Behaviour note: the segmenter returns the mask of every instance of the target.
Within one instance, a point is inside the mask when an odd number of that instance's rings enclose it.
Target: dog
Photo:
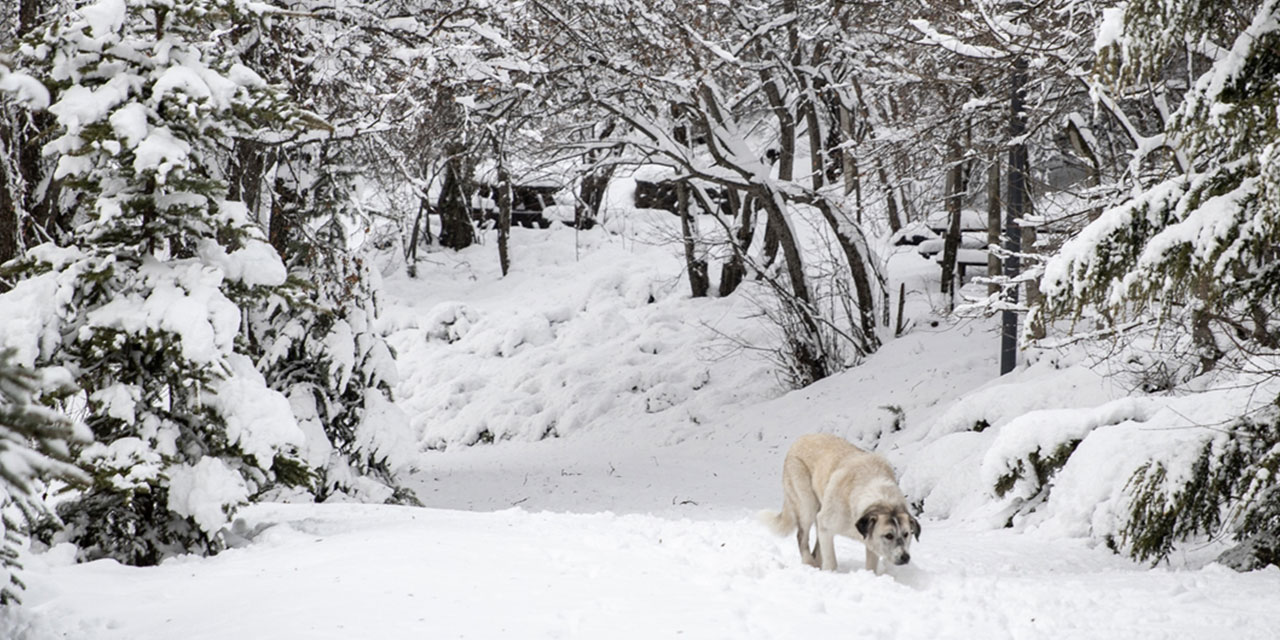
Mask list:
[[[813,434],[800,437],[789,450],[783,463],[783,486],[784,500],[781,512],[761,512],[760,518],[781,537],[795,530],[801,559],[804,564],[826,570],[836,570],[834,535],[839,534],[863,542],[866,549],[866,567],[878,575],[883,574],[886,563],[903,566],[909,562],[911,538],[919,539],[921,528],[917,519],[910,514],[892,468],[883,457],[860,449],[839,437],[827,434]],[[816,524],[816,549],[810,550],[809,529]]]

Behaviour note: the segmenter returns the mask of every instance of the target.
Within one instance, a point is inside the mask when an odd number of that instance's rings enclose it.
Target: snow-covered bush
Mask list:
[[[22,584],[14,573],[19,568],[16,552],[29,533],[29,525],[47,510],[39,497],[37,486],[42,480],[55,478],[67,481],[81,481],[85,476],[72,464],[69,443],[88,441],[89,435],[84,427],[38,402],[42,392],[59,393],[61,385],[46,385],[35,372],[18,362],[15,348],[0,349],[0,605],[15,600]]]
[[[1123,399],[1091,409],[1074,408],[1033,411],[1022,415],[1002,426],[984,457],[981,470],[984,481],[998,497],[1012,500],[1017,511],[1033,508],[1037,503],[1049,497],[1052,479],[1066,464],[1078,446],[1094,429],[1104,425],[1114,425],[1130,420],[1143,420],[1147,410],[1146,404],[1136,399]]]
[[[1159,561],[1167,557],[1176,542],[1192,537],[1230,532],[1242,545],[1244,553],[1230,554],[1231,564],[1239,569],[1251,569],[1271,564],[1280,564],[1280,543],[1275,534],[1280,531],[1280,484],[1276,481],[1280,466],[1280,410],[1273,406],[1258,415],[1244,418],[1205,443],[1190,470],[1172,470],[1159,461],[1150,462],[1139,469],[1130,480],[1133,499],[1128,520],[1115,541],[1138,559]]]
[[[395,485],[394,474],[409,465],[416,447],[407,416],[393,403],[392,389],[399,379],[393,355],[384,339],[371,327],[376,312],[371,273],[363,262],[342,252],[328,252],[313,265],[295,265],[291,277],[299,284],[276,303],[250,312],[250,333],[261,346],[258,361],[270,387],[287,396],[306,439],[303,455],[315,478],[308,488],[318,501],[340,492],[375,501],[416,502],[412,494]]]
[[[58,506],[72,537],[89,557],[110,556],[132,564],[153,564],[167,554],[186,550],[217,551],[222,545],[219,529],[233,510],[275,479],[307,477],[296,450],[304,441],[285,397],[269,388],[248,357],[241,338],[242,310],[262,304],[287,284],[284,265],[239,204],[228,202],[220,162],[221,144],[238,136],[271,137],[273,130],[298,130],[305,115],[230,54],[218,41],[248,17],[235,2],[223,0],[101,0],[53,17],[19,50],[16,62],[51,89],[57,126],[44,150],[58,160],[55,176],[80,204],[66,246],[42,245],[29,250],[17,270],[24,278],[6,297],[55,306],[24,348],[39,355],[37,365],[66,367],[83,393],[87,423],[97,441],[74,452],[93,477],[89,488]]]

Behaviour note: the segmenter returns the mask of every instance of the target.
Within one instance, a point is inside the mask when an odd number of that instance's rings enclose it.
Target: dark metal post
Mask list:
[[[1028,165],[1027,147],[1021,138],[1026,132],[1024,93],[1027,66],[1025,59],[1018,57],[1014,62],[1011,90],[1009,135],[1014,142],[1009,149],[1008,191],[1005,221],[1005,232],[1004,247],[1008,253],[1004,263],[1004,276],[1011,278],[1020,272],[1021,231],[1017,222],[1025,213],[1026,184]],[[1001,353],[1001,376],[1015,369],[1017,358],[1018,321],[1016,311],[1006,309],[1002,314]],[[1006,301],[1014,305],[1018,300],[1018,288],[1010,285],[1006,290]]]

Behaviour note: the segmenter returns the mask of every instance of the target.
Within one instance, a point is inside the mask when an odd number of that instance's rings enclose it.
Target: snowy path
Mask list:
[[[205,560],[183,560],[145,571],[106,562],[42,568],[29,593],[34,609],[59,637],[144,640],[259,638],[784,638],[853,636],[871,638],[1273,638],[1280,621],[1274,598],[1280,591],[1280,570],[1241,575],[1219,567],[1196,571],[1148,570],[1082,544],[1001,531],[971,532],[943,523],[928,522],[913,563],[893,576],[877,577],[862,570],[858,543],[842,541],[840,572],[824,573],[797,564],[793,540],[774,538],[748,517],[713,520],[670,519],[648,515],[530,513],[522,510],[483,513],[384,507],[262,505],[248,510],[248,521],[266,526],[252,545]]]

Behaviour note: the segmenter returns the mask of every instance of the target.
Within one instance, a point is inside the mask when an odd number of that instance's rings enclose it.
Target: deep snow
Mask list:
[[[617,235],[560,228],[515,231],[513,275],[500,278],[493,244],[428,256],[416,281],[389,265],[382,327],[399,353],[399,402],[412,418],[424,452],[407,482],[429,508],[361,505],[258,505],[242,510],[237,547],[213,558],[175,558],[156,568],[136,569],[105,560],[76,566],[66,546],[27,556],[25,607],[0,612],[0,637],[13,640],[231,638],[798,638],[819,634],[890,638],[1271,638],[1280,626],[1280,569],[1238,574],[1209,562],[1221,545],[1189,546],[1155,569],[1115,555],[1087,536],[1089,520],[1111,512],[1062,495],[1063,511],[1022,512],[1023,504],[989,495],[992,470],[1032,440],[1031,426],[1064,407],[1091,410],[1096,422],[1051,421],[1056,433],[1097,427],[1141,415],[1122,411],[1128,389],[1103,373],[1049,356],[1003,380],[994,380],[999,339],[993,320],[938,320],[935,265],[904,249],[889,261],[894,283],[906,281],[912,330],[854,369],[796,392],[784,393],[763,354],[734,344],[764,344],[769,333],[744,298],[688,300],[676,246],[645,243],[643,229],[613,227]],[[796,434],[829,431],[885,454],[900,470],[904,491],[924,508],[924,531],[909,565],[880,578],[863,571],[859,543],[839,541],[840,571],[830,575],[799,565],[793,539],[774,538],[751,514],[779,506],[781,457]],[[1128,462],[1117,453],[1091,460]]]
[[[1144,570],[1075,541],[985,531],[929,522],[912,564],[892,576],[877,577],[847,559],[835,574],[798,566],[792,541],[773,538],[749,518],[689,519],[641,515],[533,513],[518,509],[484,513],[395,507],[260,505],[246,511],[246,521],[264,528],[249,546],[205,560],[180,559],[145,571],[102,561],[80,566],[41,566],[29,592],[35,613],[18,615],[17,636],[144,640],[235,638],[793,638],[816,637],[925,638],[1269,638],[1280,618],[1273,605],[1280,571],[1241,575],[1220,567],[1197,571]],[[37,626],[49,636],[23,635],[22,620],[40,614]],[[855,542],[837,544],[845,558],[857,557]],[[57,548],[40,561],[57,565],[65,559]]]

